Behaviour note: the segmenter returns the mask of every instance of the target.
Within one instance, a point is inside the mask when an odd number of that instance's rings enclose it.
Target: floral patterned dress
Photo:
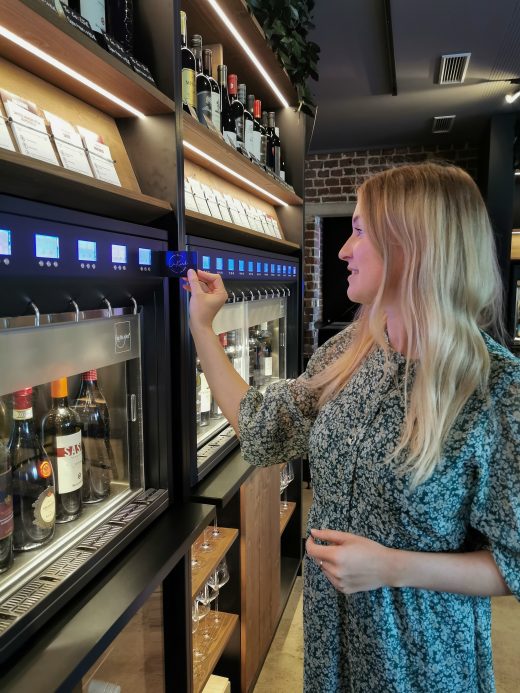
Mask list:
[[[349,327],[322,346],[310,360],[307,371],[296,380],[275,382],[263,395],[252,387],[241,401],[239,421],[242,452],[248,463],[265,466],[308,454],[314,491],[307,527],[353,532],[397,549],[431,552],[461,552],[488,546],[512,593],[520,599],[520,361],[485,334],[484,338],[492,361],[488,393],[475,393],[462,410],[446,444],[443,459],[430,479],[412,491],[406,477],[398,476],[385,459],[399,440],[404,414],[403,385],[406,359],[391,351],[391,368],[385,368],[384,350],[376,347],[340,394],[318,412],[314,393],[305,385],[308,378],[334,360],[347,346],[351,338]],[[313,560],[304,559],[304,613],[305,657],[304,688],[307,693],[335,693],[341,691],[364,693],[469,693],[495,691],[491,648],[490,599],[411,588],[385,588],[348,595],[337,592]]]

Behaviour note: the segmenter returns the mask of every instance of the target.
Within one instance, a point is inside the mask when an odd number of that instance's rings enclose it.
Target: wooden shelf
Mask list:
[[[199,547],[203,540],[204,532],[197,538],[192,547],[191,552],[195,552],[200,565],[192,568],[192,575],[191,588],[192,598],[193,600],[212,572],[224,557],[235,540],[238,536],[238,529],[219,527],[220,531],[220,536],[216,538],[212,536],[210,540],[213,546],[211,550],[205,551]]]
[[[243,245],[254,248],[283,253],[295,253],[301,246],[292,242],[276,238],[235,224],[210,217],[187,209],[185,213],[187,233],[205,238]]]
[[[282,535],[290,519],[296,508],[297,503],[293,502],[288,502],[287,505],[288,506],[286,510],[280,513],[280,535]],[[282,508],[282,501],[280,504]]]
[[[238,626],[239,619],[238,615],[219,612],[220,623],[208,645],[205,644],[205,649],[206,657],[199,663],[194,663],[193,688],[195,693],[199,693],[203,689],[214,669],[232,635],[234,630]],[[204,620],[200,622],[199,628],[204,627]],[[213,611],[204,618],[212,618]],[[198,631],[193,637],[197,640]]]
[[[52,204],[64,206],[64,202],[74,209],[138,223],[148,223],[165,215],[172,211],[171,205],[165,201],[107,183],[68,170],[9,150],[0,149],[0,162],[1,192]]]
[[[111,55],[92,40],[39,0],[0,0],[0,12],[1,22],[4,27],[66,65],[146,115],[174,113],[174,102],[152,85],[134,72],[125,64]],[[113,117],[132,117],[128,111],[5,38],[0,37],[0,55]]]
[[[250,181],[288,205],[303,205],[303,200],[293,191],[278,181],[226,143],[218,135],[201,124],[187,113],[183,113],[184,140],[243,177],[245,181],[239,179],[185,146],[184,151],[185,157],[249,192],[263,199],[276,206],[281,206],[268,195],[250,187],[246,181]]]
[[[248,93],[254,93],[256,97],[262,99],[263,106],[271,109],[279,108],[282,104],[255,66],[206,0],[191,0],[182,4],[187,13],[189,34],[197,33],[202,35],[204,45],[219,43],[223,45],[225,63],[228,67],[229,72],[238,72],[240,81],[247,85]],[[234,27],[251,49],[289,104],[295,106],[298,102],[296,90],[291,83],[287,74],[268,45],[265,35],[257,21],[249,12],[245,0],[224,0],[219,4],[233,23]]]

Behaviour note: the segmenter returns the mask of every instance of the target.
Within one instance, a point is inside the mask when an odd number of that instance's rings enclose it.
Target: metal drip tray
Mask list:
[[[137,495],[101,524],[77,541],[76,545],[69,548],[60,556],[15,592],[11,592],[0,604],[0,634],[4,633],[32,611],[36,607],[54,590],[62,587],[64,581],[68,579],[99,553],[101,549],[120,535],[126,534],[133,523],[138,524],[139,517],[150,515],[153,509],[161,508],[168,503],[168,494],[166,490],[149,489]]]

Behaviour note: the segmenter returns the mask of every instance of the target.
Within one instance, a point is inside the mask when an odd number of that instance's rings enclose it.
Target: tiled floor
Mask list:
[[[302,690],[303,674],[303,634],[302,611],[302,578],[297,578],[296,582],[283,615],[260,676],[254,689],[254,693],[297,693]],[[493,625],[492,633],[497,693],[520,693],[520,605],[514,597],[492,599]],[[307,516],[311,491],[303,490],[303,518]]]

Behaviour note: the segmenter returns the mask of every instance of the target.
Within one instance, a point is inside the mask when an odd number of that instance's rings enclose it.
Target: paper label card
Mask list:
[[[193,178],[190,179],[190,180],[192,191],[195,196],[198,196],[203,197],[204,195],[202,187],[199,181]]]
[[[61,159],[63,166],[68,169],[92,177],[93,175],[87,156],[84,149],[81,137],[73,125],[59,117],[47,111],[44,111],[45,116],[51,132],[54,138],[55,144]]]
[[[232,223],[232,219],[228,207],[223,205],[219,205],[219,207],[222,219],[225,221]]]
[[[0,90],[0,94],[7,114],[11,120],[11,128],[20,153],[58,166],[59,163],[47,132],[45,122],[41,112],[34,103],[4,90]]]
[[[0,116],[0,148],[7,149],[11,151],[17,151],[12,141],[7,125],[6,121]]]
[[[198,209],[193,194],[190,192],[186,192],[185,195],[185,205],[186,209],[198,212]]]
[[[83,140],[94,175],[98,179],[121,187],[121,183],[117,174],[109,147],[104,142],[101,136],[78,125],[78,130]]]
[[[195,196],[195,200],[197,207],[198,212],[206,215],[211,216],[210,210],[209,209],[208,204],[204,197],[199,196]]]
[[[208,199],[207,203],[212,217],[219,219],[222,219],[219,208],[218,204],[214,201]]]

